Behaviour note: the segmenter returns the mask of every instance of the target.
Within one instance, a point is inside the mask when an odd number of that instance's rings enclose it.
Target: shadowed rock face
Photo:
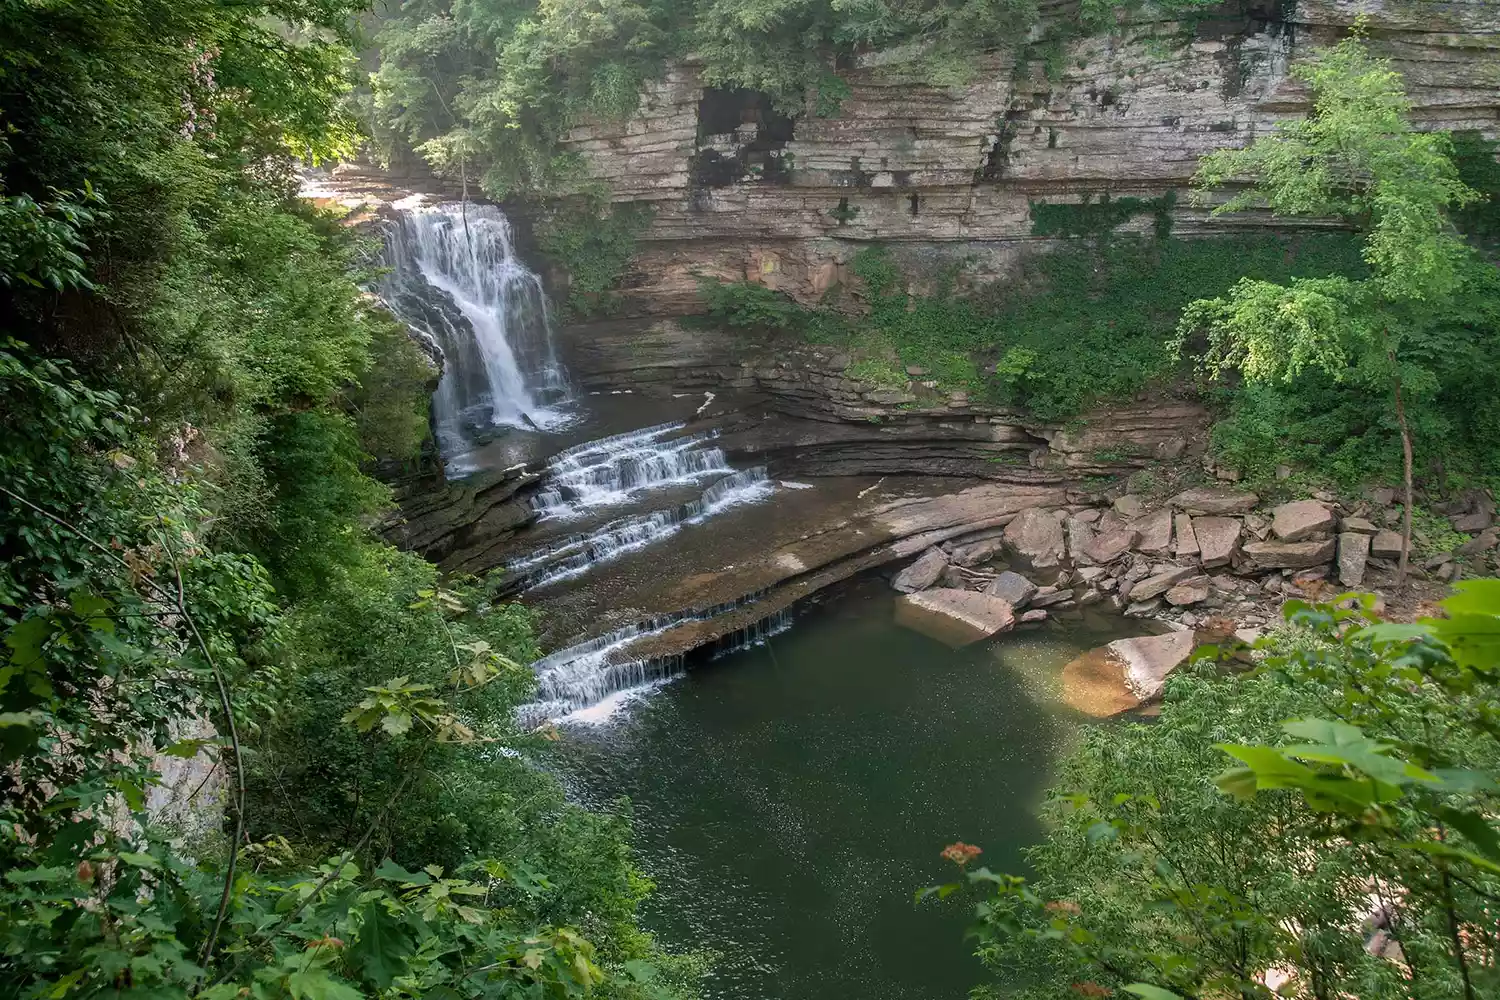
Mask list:
[[[621,293],[626,314],[668,315],[696,310],[696,274],[757,281],[811,303],[835,283],[847,284],[851,241],[886,241],[913,264],[967,256],[978,278],[1006,275],[1021,255],[1049,238],[1032,205],[1078,204],[1087,195],[1152,199],[1184,189],[1201,156],[1216,148],[1245,145],[1286,117],[1306,112],[1309,95],[1287,72],[1293,61],[1342,36],[1360,13],[1370,16],[1372,43],[1405,75],[1420,126],[1453,131],[1478,129],[1494,137],[1500,100],[1500,6],[1486,0],[1308,0],[1268,2],[1241,4],[1246,12],[1193,21],[1152,20],[1143,12],[1113,31],[1070,41],[1052,61],[1025,45],[977,58],[969,82],[953,89],[928,86],[901,65],[900,52],[870,52],[840,73],[850,91],[833,117],[803,114],[756,139],[774,145],[789,170],[734,172],[709,184],[692,168],[703,150],[736,141],[699,116],[705,89],[699,65],[679,61],[644,88],[639,111],[628,122],[581,124],[565,140],[619,201],[650,203],[656,211]],[[1132,215],[1121,228],[1150,231],[1155,210],[1169,211],[1176,233],[1191,236],[1270,224],[1270,216],[1212,220],[1186,197]],[[1077,3],[1043,0],[1042,27],[1076,19]]]

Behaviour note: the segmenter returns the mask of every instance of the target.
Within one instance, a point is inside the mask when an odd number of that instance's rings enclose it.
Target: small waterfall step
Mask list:
[[[715,435],[711,432],[684,433],[686,424],[666,423],[573,446],[549,459],[545,488],[532,498],[532,506],[542,518],[576,519],[598,509],[628,504],[644,491],[697,482],[733,472],[722,450],[709,444]]]
[[[769,496],[774,488],[762,466],[723,475],[698,497],[673,507],[625,517],[610,521],[591,531],[563,536],[521,558],[505,564],[501,591],[509,593],[537,588],[575,577],[598,565],[612,560],[673,535],[686,526],[702,522],[733,506],[756,502]]]
[[[538,520],[525,536],[544,540],[531,551],[504,564],[503,592],[514,593],[564,581],[663,539],[736,506],[769,498],[775,488],[763,467],[735,470],[722,450],[714,445],[715,430],[691,430],[682,422],[668,422],[579,444],[550,457],[539,490],[529,500]],[[593,520],[589,527],[568,531],[566,526]],[[634,512],[621,514],[619,508],[633,508]]]
[[[684,670],[684,656],[641,658],[630,656],[630,648],[641,641],[694,622],[706,622],[720,616],[754,606],[761,594],[751,594],[737,601],[710,608],[680,612],[632,624],[556,652],[533,664],[538,681],[537,699],[517,710],[521,723],[532,726],[584,713],[623,693],[644,690],[680,675]],[[785,607],[719,639],[708,653],[715,657],[759,644],[792,626],[793,613]]]

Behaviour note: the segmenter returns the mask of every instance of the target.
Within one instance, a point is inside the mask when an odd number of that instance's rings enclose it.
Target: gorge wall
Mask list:
[[[1076,38],[1077,0],[1043,0],[1043,19],[1027,44],[982,58],[964,85],[938,88],[914,76],[901,50],[864,54],[838,72],[849,91],[832,114],[820,118],[815,94],[805,112],[788,119],[756,93],[706,88],[694,63],[678,63],[644,89],[637,115],[625,122],[580,126],[566,138],[617,202],[650,204],[655,212],[622,283],[626,315],[671,315],[696,308],[696,274],[760,282],[809,302],[845,278],[845,264],[862,243],[884,241],[902,255],[908,275],[962,255],[977,279],[1004,276],[1023,252],[1058,237],[1032,206],[1141,199],[1125,227],[1148,231],[1162,216],[1187,237],[1269,224],[1267,217],[1212,220],[1182,194],[1202,155],[1219,147],[1247,144],[1283,118],[1307,111],[1308,93],[1287,71],[1293,59],[1340,38],[1359,15],[1368,15],[1371,43],[1404,73],[1420,126],[1500,136],[1500,5],[1488,0],[1246,0],[1227,3],[1218,17],[1159,21],[1138,13],[1109,32]]]

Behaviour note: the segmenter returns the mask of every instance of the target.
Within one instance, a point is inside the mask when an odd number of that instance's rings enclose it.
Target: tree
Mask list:
[[[1159,722],[1094,729],[1068,761],[1045,809],[1052,830],[1031,855],[1033,880],[965,868],[967,884],[981,891],[977,928],[980,957],[1002,976],[1001,997],[1107,996],[1120,992],[1153,1000],[1218,997],[1392,1000],[1492,997],[1500,979],[1492,909],[1500,888],[1500,842],[1494,819],[1500,800],[1500,729],[1496,716],[1496,669],[1500,662],[1500,580],[1463,581],[1443,604],[1444,616],[1406,625],[1378,622],[1370,598],[1315,606],[1289,601],[1285,626],[1253,645],[1204,650],[1194,667],[1171,680]],[[958,884],[923,891],[947,894]]]
[[[1436,389],[1433,372],[1413,362],[1407,349],[1419,328],[1413,312],[1434,309],[1452,298],[1469,280],[1472,253],[1449,219],[1449,210],[1473,203],[1479,195],[1461,181],[1451,159],[1452,145],[1447,134],[1416,132],[1409,121],[1410,103],[1399,74],[1367,50],[1359,27],[1354,35],[1293,70],[1314,92],[1313,112],[1304,119],[1280,123],[1274,133],[1243,149],[1219,151],[1205,158],[1195,181],[1201,190],[1248,184],[1213,211],[1216,215],[1264,206],[1279,216],[1337,217],[1362,234],[1370,276],[1363,280],[1335,277],[1296,279],[1286,285],[1243,279],[1224,297],[1196,301],[1185,310],[1179,327],[1178,348],[1195,332],[1208,336],[1202,365],[1215,376],[1236,368],[1252,383],[1290,382],[1307,369],[1320,369],[1337,380],[1384,386],[1392,398],[1403,451],[1404,518],[1399,580],[1405,581],[1410,545],[1413,493],[1412,437],[1407,415],[1408,396]]]

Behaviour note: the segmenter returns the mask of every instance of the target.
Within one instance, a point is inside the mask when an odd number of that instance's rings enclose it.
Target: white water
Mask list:
[[[434,421],[440,447],[446,457],[456,459],[471,450],[476,435],[493,426],[548,428],[560,426],[570,419],[563,406],[570,394],[552,344],[546,297],[539,278],[516,257],[509,222],[496,206],[451,203],[402,211],[389,236],[386,253],[390,270],[380,292],[390,308],[443,355],[443,373],[434,398]]]
[[[700,612],[683,613],[626,627],[547,656],[533,665],[539,683],[537,699],[519,710],[522,721],[533,725],[546,720],[591,725],[605,723],[626,706],[682,674],[682,658],[676,656],[650,660],[628,659],[616,661],[621,650],[642,638],[657,635],[683,623],[711,618],[756,599],[755,594],[741,602]],[[792,625],[792,613],[785,609],[720,640],[715,656],[762,644]]]
[[[668,423],[593,441],[570,448],[550,458],[547,487],[532,498],[532,505],[543,518],[574,518],[603,508],[632,502],[644,491],[692,483],[733,472],[722,450],[707,445],[710,435],[700,434],[679,435],[685,425]]]
[[[516,589],[529,589],[575,577],[598,565],[644,547],[678,532],[685,526],[701,522],[733,506],[756,502],[769,496],[774,488],[763,466],[724,475],[697,498],[672,508],[657,510],[612,521],[590,532],[568,536],[505,565],[505,571],[517,579]]]

